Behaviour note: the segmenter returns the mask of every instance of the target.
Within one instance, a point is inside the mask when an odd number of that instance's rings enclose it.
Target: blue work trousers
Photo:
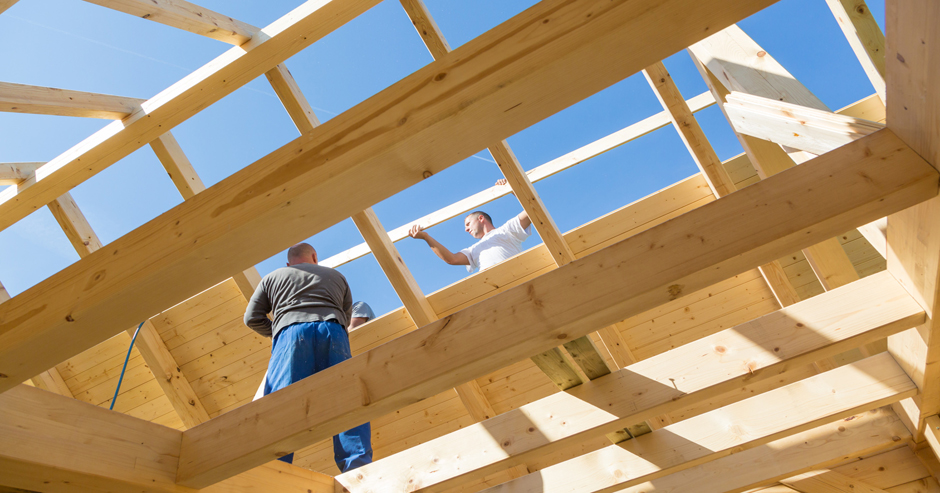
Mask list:
[[[278,332],[274,339],[264,391],[266,395],[350,358],[351,354],[348,336],[344,328],[337,322],[332,320],[323,322],[308,322],[291,324]],[[368,422],[333,437],[334,459],[340,471],[345,472],[372,462],[371,430]],[[280,458],[283,462],[292,463],[293,453]],[[326,400],[331,396],[320,396]]]

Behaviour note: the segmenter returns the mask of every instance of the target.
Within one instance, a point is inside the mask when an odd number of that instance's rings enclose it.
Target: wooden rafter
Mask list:
[[[33,86],[4,82],[0,82],[0,111],[11,112],[121,120],[138,109],[145,100],[117,96],[46,87]]]
[[[0,185],[15,185],[29,178],[35,171],[38,168],[44,164],[43,162],[23,162],[21,163],[0,163]]]
[[[885,37],[864,0],[826,0],[835,18],[882,102],[886,101],[885,84]]]
[[[816,241],[937,194],[937,172],[904,147],[889,131],[881,131],[770,179],[761,182],[604,249],[589,257],[572,263],[395,340],[272,395],[232,411],[186,433],[183,443],[179,480],[186,486],[203,486],[271,459],[280,450],[293,450],[426,397],[577,337],[679,296],[683,291],[694,291]],[[328,393],[334,397],[330,409],[305,410],[301,396]],[[277,429],[258,430],[257,413],[276,411],[279,416]],[[835,187],[853,191],[837,198],[827,192]],[[616,266],[622,261],[630,265],[630,276],[623,276]],[[717,226],[732,216],[738,224],[737,229]],[[599,296],[585,285],[617,294],[611,297]],[[358,386],[338,385],[349,378],[363,383]],[[753,211],[755,201],[763,205],[754,213],[742,216],[741,210]],[[676,265],[671,270],[659,270],[658,265]],[[566,309],[571,303],[581,308],[576,311]],[[437,351],[437,347],[449,347],[446,353]],[[419,366],[434,371],[416,371]]]
[[[258,33],[260,29],[184,0],[84,0],[91,3],[122,12],[141,18],[170,26],[237,46],[247,42]]]

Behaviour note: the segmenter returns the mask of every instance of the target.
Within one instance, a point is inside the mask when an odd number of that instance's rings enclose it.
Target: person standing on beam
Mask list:
[[[507,259],[521,252],[523,241],[531,235],[531,222],[525,210],[499,227],[494,227],[490,216],[482,211],[473,211],[465,219],[465,230],[479,241],[457,253],[453,253],[428,234],[421,225],[416,224],[411,227],[409,234],[412,238],[424,240],[435,254],[449,265],[465,265],[470,273],[478,268],[482,271]],[[499,179],[495,185],[506,185],[506,179]]]
[[[351,291],[344,276],[334,269],[318,265],[317,251],[308,243],[300,243],[289,248],[287,266],[271,272],[262,279],[248,303],[244,318],[245,325],[263,336],[273,337],[272,352],[264,385],[264,396],[350,358],[351,352],[348,335],[345,328],[353,316]],[[372,462],[371,429],[368,422],[333,437],[334,459],[340,471],[346,472]],[[293,463],[293,452],[278,459],[288,463]],[[269,311],[273,316],[273,321],[267,318]]]

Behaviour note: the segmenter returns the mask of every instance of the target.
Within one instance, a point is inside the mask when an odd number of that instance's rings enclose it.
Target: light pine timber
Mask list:
[[[670,124],[668,115],[664,111],[629,126],[526,172],[530,180],[534,183],[599,155],[665,126]],[[408,237],[408,231],[414,223],[429,228],[464,213],[474,210],[487,203],[508,194],[509,190],[505,187],[493,186],[444,208],[412,221],[389,232],[393,243]],[[363,243],[323,260],[320,264],[335,267],[369,254],[368,244]],[[706,92],[687,100],[688,104],[693,113],[713,105],[714,100],[710,92]]]
[[[249,41],[260,29],[184,0],[84,0],[90,3],[122,12],[138,17],[187,31],[237,46]]]
[[[940,337],[934,320],[938,303],[938,279],[940,275],[940,200],[934,199],[888,217],[888,270],[921,302],[928,314],[928,323],[888,340],[889,350],[909,373],[922,392],[912,400],[901,402],[911,420],[918,428],[918,437],[923,431],[925,417],[940,413],[940,390],[935,383],[940,377]],[[940,75],[940,33],[934,28],[940,20],[940,4],[928,1],[893,1],[886,2],[886,35],[890,41],[886,55],[887,85],[887,119],[889,126],[905,142],[935,167],[940,166],[940,93],[930,89]]]
[[[232,48],[196,71],[140,105],[143,109],[134,113],[121,122],[113,122],[40,168],[33,179],[27,180],[17,189],[0,191],[0,230],[7,227],[158,137],[203,109],[273,68],[283,61],[377,4],[379,0],[335,1],[309,0],[264,29],[266,36],[258,36],[243,45]]]
[[[150,320],[145,320],[140,327],[136,347],[144,359],[157,382],[184,425],[188,428],[209,420],[209,415],[160,335]],[[49,204],[49,208],[58,223],[80,257],[86,257],[102,247],[101,242],[70,194],[67,193]],[[127,330],[129,335],[134,336],[137,325]],[[72,396],[66,385],[67,396]],[[54,367],[47,372],[57,371]]]
[[[375,257],[416,327],[421,327],[440,319],[431,307],[411,273],[388,236],[372,208],[368,208],[352,216],[354,223],[369,246]],[[475,422],[481,421],[496,416],[495,412],[475,380],[456,386],[457,393]]]
[[[744,189],[544,275],[370,351],[283,390],[186,432],[179,480],[188,485],[203,485],[314,442],[330,435],[492,371],[679,296],[682,291],[695,291],[805,245],[884,215],[889,210],[900,208],[937,194],[937,174],[885,129],[796,168]],[[264,409],[280,416],[278,429],[260,432],[254,415]],[[329,407],[305,412],[302,403],[311,396],[327,393],[334,396]],[[827,192],[836,187],[847,191],[838,198]],[[737,228],[721,226],[733,217]],[[630,276],[624,276],[617,266],[629,267]],[[219,439],[215,430],[225,428],[225,438]],[[434,372],[414,371],[417,367],[434,368]],[[566,310],[568,306],[579,306],[577,312]],[[211,446],[213,454],[201,452]]]
[[[887,493],[884,489],[878,488],[861,481],[854,479],[837,472],[827,469],[820,469],[807,472],[781,480],[781,483],[803,493]]]
[[[618,491],[625,493],[651,492],[664,493],[694,491],[698,493],[713,493],[736,492],[774,483],[778,480],[835,462],[851,456],[863,456],[896,447],[911,439],[910,435],[893,412],[884,407],[855,416],[851,421],[841,420],[752,449],[704,464],[636,486]]]
[[[805,107],[789,103],[743,93],[733,92],[726,98],[724,107],[736,131],[748,135],[818,155],[829,151],[839,146],[884,128],[884,124]]]
[[[44,164],[43,162],[23,162],[21,163],[0,163],[0,185],[15,185],[27,179],[34,173],[36,169]]]
[[[628,424],[665,413],[673,423],[809,376],[807,365],[820,353],[834,354],[859,343],[842,337],[872,340],[903,329],[912,319],[894,320],[896,315],[917,312],[913,302],[886,273],[803,302],[641,362],[613,374],[545,398],[478,425],[472,426],[337,477],[338,481],[351,491],[371,492],[412,485],[436,492],[498,469],[567,447]],[[894,301],[880,300],[871,290],[890,293]],[[898,312],[891,306],[898,302],[907,307]],[[879,309],[858,311],[869,304]]]
[[[4,82],[0,82],[0,111],[9,112],[52,115],[95,118],[114,120],[121,120],[140,107],[144,100],[140,99],[47,87],[33,86]]]
[[[0,385],[1,390],[22,373],[23,380],[43,370],[44,359],[61,361],[145,317],[174,304],[307,237],[471,155],[489,143],[513,133],[625,77],[682,46],[695,42],[705,30],[718,28],[766,6],[769,0],[736,1],[650,0],[620,5],[599,1],[575,4],[538,4],[406,78],[353,109],[325,123],[313,135],[301,137],[109,245],[0,306],[0,339],[4,341],[0,372],[11,376]],[[677,36],[657,44],[655,49],[632,52],[618,49],[637,45],[666,21]],[[155,104],[145,126],[164,121],[156,103],[164,94],[144,105]],[[547,15],[556,20],[539,28],[537,36],[519,29],[541,23]],[[43,357],[25,361],[30,343],[42,347]],[[211,76],[233,75],[233,85],[247,74],[228,74],[235,62]],[[160,252],[160,265],[139,262],[141,258],[155,259],[151,252]],[[92,159],[83,163],[81,175],[102,162]],[[15,216],[0,205],[0,221]],[[335,1],[316,12],[335,13]],[[241,52],[240,60],[250,58],[257,48]],[[196,100],[183,96],[166,104]],[[514,83],[490,85],[493,78]],[[84,287],[80,294],[72,290],[75,282]],[[364,175],[372,178],[367,186],[360,186]],[[36,171],[39,177],[55,160]],[[134,120],[123,129],[133,129],[140,120]],[[24,349],[18,359],[6,355]],[[882,207],[899,207],[890,199]],[[18,334],[31,334],[14,344]],[[572,30],[569,22],[587,27]],[[47,336],[56,344],[41,343]],[[608,63],[615,53],[619,63]],[[168,130],[161,127],[153,139]],[[906,194],[915,198],[924,191]],[[432,147],[417,143],[436,142]]]
[[[722,163],[718,157],[662,62],[658,62],[643,70],[645,76],[664,109],[670,116],[673,124],[700,170],[706,178],[715,197],[722,197],[736,190],[736,186]],[[799,301],[799,297],[777,260],[760,267],[761,272],[773,292],[780,306],[787,306]]]
[[[925,419],[925,428],[924,433],[926,441],[929,445],[930,450],[933,454],[935,458],[940,455],[940,416],[933,415]]]
[[[300,133],[305,134],[310,132],[320,124],[312,108],[285,64],[283,62],[264,74]]]
[[[915,386],[889,355],[882,354],[877,356],[744,400],[667,427],[618,446],[612,446],[541,470],[528,476],[489,489],[486,493],[589,493],[618,490],[685,469],[842,419],[888,404],[917,391]]]
[[[38,491],[57,491],[168,492],[179,493],[197,491],[174,484],[181,433],[176,430],[29,387],[20,386],[0,396],[0,485]],[[234,493],[248,491],[282,491],[292,493],[330,493],[334,491],[332,477],[278,462],[264,465],[201,491],[209,493]]]
[[[859,60],[865,72],[882,102],[886,101],[885,76],[885,37],[864,0],[826,0],[828,5],[851,47]]]
[[[19,0],[0,0],[0,13],[2,13],[14,5]]]

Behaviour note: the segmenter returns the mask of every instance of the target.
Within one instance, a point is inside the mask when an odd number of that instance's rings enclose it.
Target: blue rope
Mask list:
[[[117,385],[114,396],[110,405],[109,409],[112,410],[116,401],[123,378],[128,362],[130,354],[139,332],[144,322],[141,322],[134,334],[129,348],[126,356],[125,360]]]

